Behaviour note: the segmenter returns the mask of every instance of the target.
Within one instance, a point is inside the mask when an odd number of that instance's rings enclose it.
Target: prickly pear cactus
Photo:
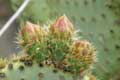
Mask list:
[[[120,76],[120,67],[117,65],[120,65],[120,54],[119,56],[120,50],[120,8],[120,0],[31,0],[31,2],[22,15],[22,18],[18,18],[21,20],[19,21],[23,20],[28,19],[34,22],[36,22],[36,20],[40,22],[46,22],[46,20],[50,19],[55,18],[60,15],[64,13],[68,15],[70,18],[75,24],[81,31],[80,36],[81,34],[83,38],[88,39],[94,43],[97,49],[99,54],[98,55],[99,62],[96,65],[94,72],[94,74],[102,80],[107,80],[111,79],[113,80],[120,79],[119,74]],[[13,4],[13,9],[16,10],[21,2],[17,0],[11,0]]]
[[[18,57],[13,57],[12,59],[8,61],[1,59],[0,62],[0,80],[96,80],[96,78],[92,75],[91,77],[91,70],[93,66],[93,65],[96,61],[96,52],[94,48],[91,43],[86,40],[82,40],[78,37],[77,32],[75,28],[69,19],[64,15],[63,15],[54,22],[54,23],[40,27],[40,25],[34,24],[30,22],[26,22],[26,24],[22,26],[18,34],[17,40],[18,38],[18,43],[20,44],[24,51],[24,54],[20,54],[22,55]]]

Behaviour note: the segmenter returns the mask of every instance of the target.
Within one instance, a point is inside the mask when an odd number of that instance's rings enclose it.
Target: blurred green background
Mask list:
[[[76,27],[76,28],[80,29],[80,33],[79,33],[82,38],[82,39],[86,39],[92,42],[95,47],[97,51],[97,55],[98,61],[95,65],[93,69],[93,74],[95,74],[99,80],[120,80],[120,33],[120,1],[118,0],[31,0],[30,4],[29,4],[25,10],[17,20],[17,23],[16,21],[1,39],[0,37],[0,55],[3,56],[7,56],[7,53],[16,53],[19,49],[16,48],[16,44],[12,41],[15,41],[15,36],[20,24],[21,24],[27,20],[36,23],[38,22],[42,24],[45,24],[51,20],[53,20],[60,16],[64,14],[70,18],[73,23]],[[23,1],[24,0],[0,0],[0,22],[1,26],[0,24],[1,27],[11,15],[12,14],[16,11]]]

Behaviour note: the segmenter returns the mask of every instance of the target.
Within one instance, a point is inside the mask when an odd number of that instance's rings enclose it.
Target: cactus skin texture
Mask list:
[[[96,46],[98,53],[97,58],[100,60],[98,61],[100,62],[96,63],[95,68],[93,72],[100,80],[108,80],[110,79],[115,80],[119,80],[120,79],[119,74],[120,76],[120,67],[117,65],[120,65],[120,54],[119,56],[120,50],[120,8],[120,0],[32,0],[31,3],[19,19],[20,22],[27,19],[27,20],[29,19],[31,21],[36,22],[36,21],[44,23],[45,22],[49,19],[53,19],[60,15],[64,13],[68,16],[81,31],[80,36],[82,36],[83,39],[86,39],[92,42]],[[13,9],[16,10],[21,2],[17,0],[11,0]],[[32,13],[31,11],[32,9]]]
[[[78,80],[83,79],[83,78],[80,77],[66,72],[64,72],[60,70],[54,68],[54,67],[47,65],[43,65],[30,59],[26,59],[28,58],[26,56],[24,60],[22,57],[19,59],[13,60],[8,63],[4,69],[0,70],[0,80]],[[89,76],[86,76],[84,78],[87,78],[83,80],[88,80],[88,78],[87,77]]]
[[[91,75],[91,69],[96,61],[96,52],[94,48],[91,43],[85,40],[82,40],[77,37],[77,33],[74,26],[73,25],[69,19],[64,15],[64,16],[59,17],[54,23],[47,26],[40,27],[40,25],[34,24],[30,22],[26,22],[26,24],[22,26],[18,34],[17,40],[18,38],[18,43],[20,44],[24,51],[24,54],[18,57],[14,57],[10,60],[8,61],[1,59],[0,64],[0,80],[96,80],[96,78],[92,76]]]

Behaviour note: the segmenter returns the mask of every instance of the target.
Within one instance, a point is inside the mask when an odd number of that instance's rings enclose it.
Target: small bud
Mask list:
[[[70,55],[71,53],[70,60],[72,61],[76,61],[76,63],[76,64],[73,62],[69,62],[69,64],[73,65],[73,67],[77,68],[75,69],[81,73],[81,71],[84,72],[85,71],[92,66],[92,65],[96,60],[95,52],[94,47],[90,44],[92,43],[88,43],[90,42],[83,40],[85,41],[82,41],[78,40],[80,41],[75,41],[72,46],[71,48],[71,52]],[[80,62],[80,64],[77,63],[78,62]],[[77,70],[78,68],[79,66],[79,70],[78,70]]]
[[[22,27],[21,32],[21,36],[24,41],[24,43],[29,43],[33,41],[37,41],[40,40],[41,36],[42,37],[44,33],[44,30],[38,25],[30,23],[32,22],[27,22],[25,26]]]
[[[93,48],[89,42],[87,41],[76,41],[73,45],[73,52],[76,56],[76,58],[80,58],[82,56],[90,56],[88,55],[92,53],[90,52],[94,49]]]
[[[53,33],[57,36],[63,34],[61,33],[65,33],[65,34],[61,36],[64,36],[71,35],[73,32],[73,26],[69,19],[64,15],[65,16],[62,16],[56,20],[56,22],[52,25],[50,29],[51,29],[52,33]]]

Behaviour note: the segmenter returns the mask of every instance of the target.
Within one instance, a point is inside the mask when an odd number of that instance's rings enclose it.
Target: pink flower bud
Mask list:
[[[22,27],[21,34],[23,38],[23,39],[25,42],[29,42],[35,40],[39,39],[38,38],[38,34],[40,30],[40,26],[33,24],[29,22],[28,21],[24,27]]]
[[[52,32],[56,34],[65,33],[66,33],[71,34],[73,31],[73,26],[69,19],[64,15],[65,16],[62,16],[56,20],[56,21],[51,27]],[[67,35],[68,34],[66,34],[66,35]]]

